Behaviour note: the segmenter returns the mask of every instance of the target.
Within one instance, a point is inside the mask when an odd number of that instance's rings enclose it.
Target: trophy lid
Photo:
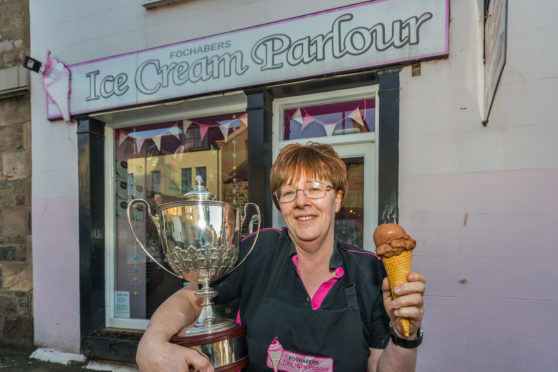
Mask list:
[[[187,192],[184,196],[186,201],[201,201],[216,200],[216,195],[207,190],[207,187],[202,185],[203,181],[202,177],[198,174],[196,177],[196,186],[193,187],[191,191]]]

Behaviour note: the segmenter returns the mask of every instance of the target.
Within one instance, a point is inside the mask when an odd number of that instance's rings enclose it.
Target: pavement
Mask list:
[[[138,370],[134,364],[122,364],[110,362],[89,360],[79,361],[69,361],[67,365],[57,362],[50,362],[43,360],[39,360],[31,356],[36,349],[32,348],[19,347],[0,345],[0,372],[18,372],[22,371],[29,372],[76,372],[99,371],[128,372],[133,372]]]

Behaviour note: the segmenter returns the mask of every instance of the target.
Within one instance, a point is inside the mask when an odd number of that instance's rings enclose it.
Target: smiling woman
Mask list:
[[[287,227],[283,230],[263,229],[259,235],[253,251],[239,267],[214,286],[218,294],[214,301],[222,306],[233,300],[238,300],[239,309],[237,319],[246,327],[249,370],[283,370],[314,371],[317,364],[325,372],[342,371],[376,371],[379,367],[383,371],[412,371],[416,358],[416,348],[422,339],[417,332],[422,316],[422,294],[424,290],[424,277],[417,273],[410,274],[407,292],[393,304],[381,261],[374,255],[335,238],[335,217],[342,205],[348,184],[346,166],[331,145],[312,143],[306,145],[289,144],[280,151],[270,171],[271,193]],[[156,371],[169,369],[156,364],[151,355],[159,349],[164,355],[165,364],[170,357],[175,363],[192,365],[199,370],[211,370],[208,360],[197,360],[191,349],[169,349],[167,339],[180,323],[184,324],[202,310],[193,293],[199,288],[194,283],[169,298],[154,315],[138,348],[138,363],[142,369]],[[393,332],[401,332],[399,316],[402,300],[408,306],[411,331],[408,344],[390,342],[389,323],[393,324]],[[255,240],[254,234],[246,237],[241,244],[242,256]],[[391,357],[401,361],[399,365],[388,362]],[[380,359],[383,353],[389,356]]]

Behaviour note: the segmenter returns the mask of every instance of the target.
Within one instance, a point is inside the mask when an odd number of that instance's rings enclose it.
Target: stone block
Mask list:
[[[26,238],[24,237],[18,236],[20,237],[15,236],[17,237],[7,237],[5,241],[7,245],[8,244],[25,244],[26,242]]]
[[[0,296],[0,314],[14,314],[17,310],[17,302],[15,296],[11,293],[5,291],[1,291]]]
[[[21,245],[23,246],[17,246],[16,249],[15,256],[15,260],[19,262],[25,262],[27,259],[27,246],[25,245]]]
[[[8,127],[0,128],[0,152],[11,152],[18,151],[23,149],[23,127],[20,126],[16,127]]]
[[[23,50],[19,49],[21,50],[16,50],[9,52],[3,54],[2,57],[3,66],[7,67],[10,66],[15,66],[19,64],[22,64],[24,60],[27,53],[27,50]]]
[[[0,210],[0,234],[5,235],[27,235],[29,232],[29,211],[25,208],[11,208],[7,207]]]
[[[2,173],[4,180],[17,180],[29,177],[31,169],[30,162],[30,151],[26,150],[16,152],[4,153],[2,157]]]
[[[30,121],[26,121],[23,125],[23,148],[27,150],[31,148],[31,123]]]
[[[19,294],[33,290],[32,289],[32,275],[31,264],[11,263],[9,264],[3,264],[2,276],[3,284],[3,291],[12,291],[12,294],[16,297],[23,297]],[[15,300],[16,305],[20,302]]]
[[[30,104],[29,97],[25,95],[21,96],[15,96],[5,99],[0,99],[0,127],[10,125],[22,123],[30,121]]]
[[[10,94],[10,92],[24,92],[25,88],[29,88],[29,71],[24,68],[21,64],[15,66],[3,68],[0,68],[0,97],[3,96],[8,97]]]
[[[33,318],[30,316],[25,316],[9,315],[3,317],[2,328],[0,331],[0,342],[15,345],[28,346],[32,346],[33,342]]]
[[[14,44],[12,41],[8,40],[2,40],[4,41],[0,41],[0,54],[12,51],[14,48]]]
[[[27,180],[18,180],[16,181],[4,181],[0,182],[0,207],[9,206],[29,206],[29,200],[30,202],[29,193],[30,182]]]
[[[0,13],[0,34],[4,40],[15,40],[23,38],[28,41],[29,29],[29,10],[28,1],[15,1],[2,1],[2,10]]]
[[[16,257],[16,247],[14,246],[0,246],[0,261],[14,261]]]

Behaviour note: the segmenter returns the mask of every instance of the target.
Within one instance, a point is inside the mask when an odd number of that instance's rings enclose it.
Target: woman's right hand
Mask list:
[[[136,355],[136,360],[138,367],[141,372],[187,372],[191,370],[190,367],[194,370],[202,372],[213,372],[214,370],[207,357],[197,350],[173,344],[167,341],[156,340],[149,336],[142,338],[138,347],[138,351]]]
[[[188,372],[191,368],[203,372],[213,372],[214,369],[205,355],[197,350],[173,344],[168,341],[175,334],[184,332],[184,327],[193,325],[200,313],[201,309],[200,301],[194,294],[199,289],[195,282],[177,291],[160,306],[153,315],[145,332],[139,343],[136,356],[136,362],[141,372]]]

